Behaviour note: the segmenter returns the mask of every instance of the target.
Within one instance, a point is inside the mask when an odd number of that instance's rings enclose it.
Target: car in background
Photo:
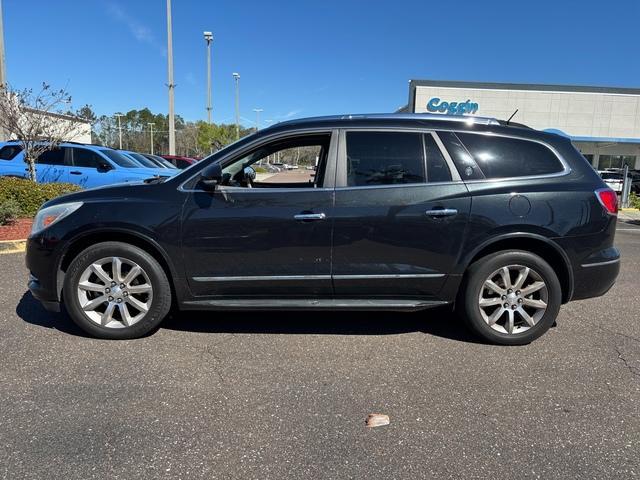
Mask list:
[[[171,155],[162,155],[162,159],[163,158],[169,161],[173,164],[180,169],[184,169],[198,162],[193,158],[181,156]]]
[[[622,193],[624,181],[624,173],[622,169],[616,168],[608,168],[603,171],[598,171],[598,173],[609,187],[619,194]],[[628,172],[628,177],[631,183],[630,191],[636,194],[640,194],[640,171],[630,169]]]
[[[604,181],[607,186],[619,194],[622,192],[623,184],[623,174],[615,171],[603,170],[605,171],[598,171],[598,173]]]
[[[158,155],[150,154],[140,154],[142,155],[148,159],[152,161],[157,165],[162,168],[175,169],[179,169],[174,164]]]
[[[139,153],[131,151],[119,150],[124,154],[131,158],[136,162],[143,167],[151,169],[157,170],[159,175],[168,175],[173,173],[166,172],[166,166],[160,166],[154,161],[150,159]]]
[[[36,179],[39,183],[56,182],[73,183],[88,188],[126,182],[139,182],[159,175],[160,168],[151,169],[142,167],[131,158],[118,151],[106,147],[66,142],[51,150],[46,151],[40,155],[36,161]],[[0,144],[0,176],[28,178],[28,168],[24,160],[24,154],[19,142],[11,141]]]

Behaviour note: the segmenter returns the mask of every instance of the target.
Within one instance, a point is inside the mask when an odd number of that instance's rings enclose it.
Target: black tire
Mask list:
[[[147,252],[135,246],[120,242],[102,242],[87,248],[77,255],[70,264],[65,275],[63,293],[65,308],[72,320],[83,330],[93,336],[104,339],[132,339],[141,337],[156,329],[170,310],[172,301],[170,284],[164,270],[154,258]],[[89,318],[82,308],[76,292],[82,273],[93,263],[105,257],[120,257],[131,260],[140,266],[146,274],[153,289],[153,296],[150,307],[142,319],[130,326],[119,328],[111,328],[100,325]]]
[[[560,283],[556,274],[552,267],[540,257],[530,252],[514,250],[515,251],[501,251],[491,254],[476,261],[468,269],[458,299],[456,309],[472,332],[484,340],[494,344],[507,345],[521,345],[528,344],[542,335],[554,324],[562,302],[562,292]],[[529,329],[520,333],[502,333],[489,326],[482,315],[479,303],[479,298],[485,282],[492,273],[506,266],[517,265],[531,268],[540,276],[546,285],[548,297],[546,310],[540,319]]]

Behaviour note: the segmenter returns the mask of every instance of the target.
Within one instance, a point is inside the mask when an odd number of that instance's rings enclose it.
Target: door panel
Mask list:
[[[310,295],[327,296],[332,294],[331,273],[331,223],[333,196],[333,189],[244,188],[222,187],[211,193],[199,191],[189,192],[183,211],[183,241],[184,263],[191,291],[198,296],[220,295],[237,296],[277,296],[290,297]],[[294,218],[299,215],[316,215],[316,218]]]
[[[368,188],[336,188],[334,212],[333,269],[334,288],[336,296],[437,296],[459,255],[471,203],[466,186],[462,183],[387,186]]]

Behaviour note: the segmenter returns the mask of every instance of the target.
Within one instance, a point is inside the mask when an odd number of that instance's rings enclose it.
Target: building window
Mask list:
[[[600,155],[598,163],[598,169],[603,170],[609,168],[623,168],[626,164],[631,169],[635,168],[636,156],[626,155]]]
[[[591,164],[593,164],[594,154],[583,154],[584,158]]]

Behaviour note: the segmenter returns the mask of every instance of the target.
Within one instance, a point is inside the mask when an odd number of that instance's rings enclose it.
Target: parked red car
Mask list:
[[[197,160],[193,158],[181,156],[167,155],[161,155],[162,158],[168,160],[172,163],[177,167],[181,169],[184,169],[188,167],[197,162]]]

